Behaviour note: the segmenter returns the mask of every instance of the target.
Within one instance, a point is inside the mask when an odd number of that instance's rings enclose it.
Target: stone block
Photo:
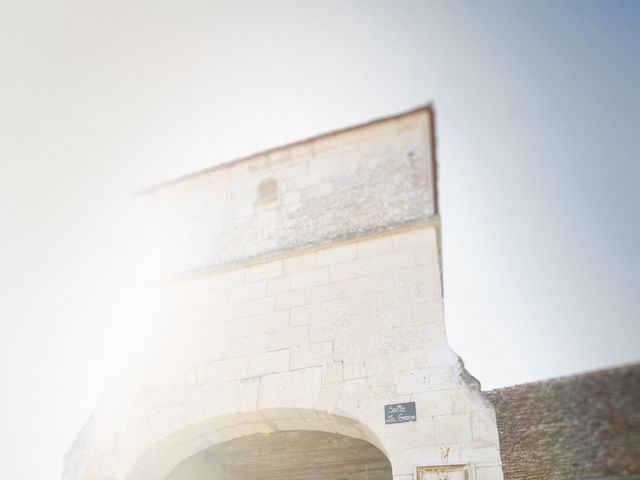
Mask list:
[[[415,256],[417,265],[430,265],[434,264],[437,265],[440,263],[440,253],[437,246],[422,246],[415,249]]]
[[[371,273],[370,263],[370,259],[366,258],[364,259],[359,259],[331,266],[331,282],[337,282],[366,276]]]
[[[244,336],[239,337],[232,342],[227,342],[228,350],[226,354],[227,358],[237,357],[267,352],[269,349],[269,333],[263,333],[263,334]]]
[[[228,288],[224,294],[226,296],[226,300],[232,303],[238,303],[250,300],[258,299],[266,296],[266,280],[257,282],[242,284]]]
[[[279,350],[309,343],[309,327],[305,325],[293,327],[275,331],[271,333],[269,341],[269,350]]]
[[[244,269],[235,269],[228,271],[213,275],[210,278],[210,289],[224,289],[236,285],[240,284],[244,282]]]
[[[429,384],[428,369],[416,369],[403,372],[396,376],[396,393],[400,395],[407,394],[413,394],[429,390]],[[430,415],[437,415],[434,413],[430,413]]]
[[[209,316],[210,322],[214,324],[231,320],[238,318],[242,315],[242,310],[240,304],[228,304],[230,305],[219,306],[213,307]]]
[[[307,253],[300,255],[292,256],[288,257],[283,260],[283,270],[284,274],[296,273],[313,269],[316,267],[316,260],[315,253]]]
[[[476,411],[482,405],[476,397],[474,393],[464,388],[455,388],[451,393],[454,413],[470,413]]]
[[[395,271],[394,273],[395,283],[396,286],[402,286],[414,284],[422,284],[426,282],[440,283],[441,274],[439,264],[431,264],[429,265],[419,265]]]
[[[336,247],[324,249],[316,252],[316,261],[318,266],[325,266],[337,264],[355,260],[357,252],[356,248],[356,244],[348,244]]]
[[[345,415],[365,425],[369,425],[374,419],[382,415],[381,405],[384,405],[384,398],[377,394],[369,388],[369,383],[367,379],[358,379],[344,382],[344,387],[333,412],[338,415]]]
[[[342,393],[344,386],[342,382],[338,382],[336,383],[323,383],[316,399],[314,408],[321,411],[329,412],[334,411],[337,403]]]
[[[343,362],[335,362],[322,365],[322,384],[328,384],[333,383],[342,382],[344,378],[343,375]]]
[[[248,357],[247,373],[246,377],[251,377],[281,372],[289,370],[289,358],[290,360],[289,350],[284,350],[274,351]]]
[[[284,293],[289,291],[290,287],[290,276],[283,276],[281,277],[273,278],[268,280],[266,290],[267,295],[276,295]]]
[[[324,268],[319,268],[291,274],[291,283],[290,287],[292,291],[324,284],[328,283],[330,280],[330,267],[322,267]]]
[[[429,370],[430,384],[431,390],[449,389],[458,385],[456,371],[454,367],[430,367]]]
[[[314,408],[319,393],[321,388],[321,367],[313,367],[282,373],[271,375],[266,375],[261,378],[260,382],[259,409],[288,407],[295,408],[310,409]]]
[[[322,305],[317,306],[315,305],[302,305],[300,306],[292,307],[290,313],[290,320],[292,326],[304,325],[308,325],[314,320],[318,318],[323,307]],[[304,293],[301,294],[304,296]]]
[[[445,390],[432,392],[431,391],[419,393],[414,396],[418,408],[419,405],[420,410],[423,415],[434,416],[450,415],[453,414],[451,391]]]
[[[323,342],[314,344],[298,345],[294,346],[290,349],[291,353],[291,369],[303,368],[322,365],[332,363],[333,359],[333,353],[332,342]]]
[[[196,311],[189,313],[185,315],[180,317],[180,324],[187,328],[196,326],[200,326],[207,323],[211,321],[210,313],[210,309],[204,309],[202,310]]]
[[[381,292],[393,288],[395,284],[395,280],[392,275],[382,274],[352,279],[332,284],[332,299],[340,298],[374,292]]]
[[[472,432],[470,415],[466,414],[457,414],[455,415],[447,415],[434,417],[436,440],[439,444],[444,445],[452,443],[459,443],[470,442],[472,439]]]
[[[381,338],[376,335],[360,335],[351,337],[338,338],[334,340],[334,359],[337,361],[346,361],[371,356],[378,351],[381,343]]]
[[[407,349],[401,351],[389,352],[386,356],[390,371],[407,371],[409,370],[426,368],[429,365],[422,349]]]
[[[377,330],[367,325],[366,320],[372,317],[371,313],[368,315],[364,314],[332,319],[329,318],[325,319],[320,316],[320,321],[309,323],[309,339],[313,343],[330,340],[342,337],[349,337],[360,334],[363,330]]]
[[[245,281],[250,282],[273,278],[281,276],[283,272],[283,264],[282,259],[250,266],[245,269]]]
[[[361,361],[352,361],[350,362],[345,362],[343,366],[343,371],[344,379],[347,380],[362,378],[368,377],[366,372],[365,363]]]
[[[421,416],[421,412],[418,412],[418,418],[416,422],[403,423],[392,425],[386,425],[384,437],[387,445],[388,453],[392,456],[397,453],[413,449],[419,447],[429,446],[435,444],[434,431],[434,423],[433,419],[427,416]]]
[[[249,361],[248,357],[241,357],[239,358],[227,359],[211,362],[208,367],[207,378],[207,383],[217,383],[235,379],[245,378],[251,376],[249,373]]]
[[[276,309],[281,310],[286,309],[290,309],[296,307],[302,306],[306,304],[306,298],[304,289],[291,292],[283,293],[276,296]]]
[[[495,417],[493,410],[485,409],[483,410],[477,411],[471,414],[473,439],[475,441],[498,442],[498,434]]]
[[[381,338],[381,347],[384,351],[389,352],[400,351],[404,349],[416,349],[422,347],[426,348],[446,343],[446,333],[443,324],[437,323],[429,324],[394,328]]]
[[[393,236],[393,246],[394,250],[406,250],[424,247],[437,248],[436,237],[436,229],[433,227],[429,227],[425,228],[422,228],[405,231]]]
[[[393,251],[393,243],[392,236],[385,236],[381,237],[369,239],[357,243],[357,258],[365,258],[389,253]]]
[[[407,250],[405,251],[397,251],[373,257],[370,260],[370,267],[371,273],[379,273],[397,270],[403,268],[407,268],[415,266],[416,262],[413,250]]]
[[[228,322],[225,326],[229,331],[234,332],[240,337],[247,332],[251,332],[255,334],[272,332],[282,330],[288,327],[289,323],[289,311],[276,311],[269,313],[245,318]]]
[[[476,480],[503,480],[503,475],[501,466],[477,466],[476,469]]]
[[[432,278],[428,279],[423,283],[419,285],[419,289],[418,294],[420,298],[426,301],[434,301],[442,299],[442,286],[439,275],[438,278]]]
[[[240,306],[240,315],[243,317],[247,317],[270,313],[274,311],[275,307],[275,299],[272,297],[267,297],[265,298],[243,302]]]

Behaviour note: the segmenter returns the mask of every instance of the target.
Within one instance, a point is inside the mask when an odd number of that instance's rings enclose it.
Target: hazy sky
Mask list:
[[[56,1],[0,0],[0,322],[2,477],[20,480],[59,478],[62,456],[98,399],[105,376],[124,360],[131,345],[119,333],[127,313],[127,285],[121,260],[127,244],[130,191],[262,149],[434,101],[436,108],[443,236],[446,319],[451,343],[486,389],[640,360],[640,269],[639,158],[640,116],[640,2],[322,1]]]

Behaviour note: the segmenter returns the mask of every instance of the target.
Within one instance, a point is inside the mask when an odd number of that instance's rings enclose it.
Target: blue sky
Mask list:
[[[57,478],[62,454],[98,398],[103,381],[121,360],[112,353],[120,344],[127,299],[120,262],[128,234],[127,213],[132,190],[259,150],[433,101],[436,107],[444,254],[445,307],[450,341],[486,389],[638,361],[640,240],[638,134],[640,130],[640,3],[628,2],[253,1],[169,1],[55,2],[5,2],[0,20],[0,128],[0,218],[2,222],[0,292],[3,394],[0,420],[12,442],[0,454],[7,475],[14,479]]]

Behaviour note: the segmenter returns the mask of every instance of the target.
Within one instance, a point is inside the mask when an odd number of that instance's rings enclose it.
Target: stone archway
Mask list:
[[[224,442],[191,456],[176,467],[166,480],[359,480],[390,480],[392,476],[391,463],[378,448],[366,441],[340,434],[316,431],[304,431],[296,430],[264,434],[259,433]]]
[[[277,465],[292,467],[282,480],[391,480],[392,468],[382,441],[366,426],[352,418],[315,410],[288,408],[273,408],[218,416],[180,429],[147,447],[126,476],[126,480],[219,480],[272,479]],[[322,459],[314,462],[315,455],[323,455]],[[247,476],[250,471],[263,476]],[[279,446],[284,451],[277,453]]]

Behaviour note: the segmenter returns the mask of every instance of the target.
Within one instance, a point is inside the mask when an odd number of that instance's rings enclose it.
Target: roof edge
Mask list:
[[[602,375],[609,375],[619,373],[626,370],[640,369],[640,362],[631,361],[631,362],[621,364],[598,369],[588,370],[576,373],[563,375],[534,381],[500,387],[488,390],[483,390],[483,393],[490,393],[512,389],[525,388],[543,384],[566,382]]]
[[[233,165],[275,152],[318,140],[376,124],[421,112],[425,112],[429,114],[432,124],[430,133],[434,134],[433,118],[434,114],[433,102],[429,102],[401,112],[380,117],[364,122],[315,135],[289,143],[273,147],[209,167],[162,182],[146,187],[134,191],[134,195],[142,195],[152,193],[162,188],[179,183],[216,170],[227,168]]]

